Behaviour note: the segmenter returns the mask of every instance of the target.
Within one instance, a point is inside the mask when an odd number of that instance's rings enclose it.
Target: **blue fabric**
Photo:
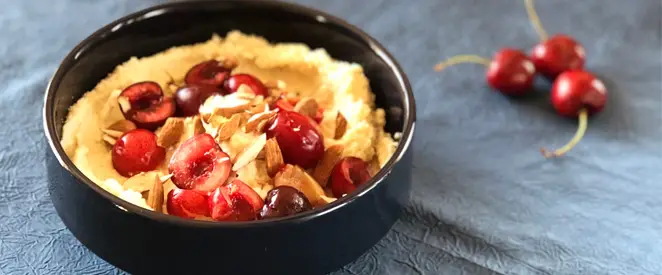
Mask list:
[[[573,152],[559,160],[544,160],[537,151],[540,146],[560,146],[574,134],[576,123],[554,115],[543,92],[539,99],[509,100],[487,89],[480,65],[460,65],[437,74],[431,69],[437,61],[456,54],[474,53],[488,56],[503,45],[527,49],[538,41],[521,0],[416,0],[335,1],[303,0],[298,2],[328,11],[360,26],[383,43],[403,65],[414,87],[418,108],[417,136],[412,147],[415,152],[413,197],[406,214],[382,242],[365,255],[336,274],[662,274],[662,169],[661,4],[660,0],[600,0],[582,1],[568,0],[538,1],[536,10],[549,33],[563,32],[573,35],[587,47],[588,68],[601,76],[609,88],[610,95],[605,112],[591,119],[587,136]],[[151,0],[90,0],[28,1],[0,0],[0,92],[1,127],[0,136],[0,274],[116,274],[123,273],[87,251],[60,222],[47,196],[43,154],[47,149],[42,130],[41,113],[43,90],[60,60],[74,45],[97,28],[122,15],[159,2]]]

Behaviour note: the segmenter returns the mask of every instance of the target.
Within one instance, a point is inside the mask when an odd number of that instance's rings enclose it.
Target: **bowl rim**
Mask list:
[[[360,38],[361,42],[365,43],[389,66],[399,83],[399,91],[404,94],[403,110],[405,118],[405,122],[400,140],[394,153],[384,166],[367,182],[355,190],[353,194],[342,197],[322,207],[290,216],[265,220],[258,220],[242,222],[227,222],[186,219],[146,209],[126,201],[110,193],[92,181],[79,170],[65,152],[56,134],[54,118],[52,116],[56,88],[65,74],[64,67],[70,68],[72,64],[76,63],[80,52],[107,33],[116,31],[126,24],[138,18],[145,19],[175,10],[198,8],[207,4],[216,3],[208,0],[194,0],[164,3],[145,8],[129,14],[103,26],[78,43],[65,57],[60,63],[48,83],[44,97],[44,105],[42,111],[43,126],[45,135],[51,150],[61,166],[69,172],[79,183],[83,183],[116,206],[125,211],[145,218],[178,226],[212,228],[244,228],[260,226],[274,226],[286,223],[295,224],[318,218],[345,206],[365,195],[380,184],[391,172],[395,164],[399,162],[408,150],[413,139],[416,117],[416,109],[413,92],[408,79],[403,70],[390,53],[378,42],[364,31],[340,18],[317,9],[298,4],[267,0],[242,1],[238,0],[222,1],[229,2],[266,6],[283,9],[314,19],[321,24],[327,24],[344,29]]]

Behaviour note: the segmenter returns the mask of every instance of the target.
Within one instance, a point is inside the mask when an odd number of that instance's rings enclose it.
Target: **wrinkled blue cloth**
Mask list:
[[[662,274],[662,109],[661,2],[657,0],[539,0],[536,4],[541,21],[549,33],[570,33],[586,46],[588,68],[605,80],[610,93],[606,111],[591,119],[587,135],[571,153],[562,159],[544,160],[538,152],[538,147],[563,145],[573,134],[577,123],[554,115],[544,91],[549,85],[540,81],[540,98],[511,100],[491,91],[484,83],[484,69],[476,65],[459,65],[438,74],[431,69],[436,62],[456,54],[476,53],[487,57],[502,46],[528,49],[539,40],[520,0],[395,0],[349,1],[298,0],[344,18],[369,32],[391,51],[407,72],[415,92],[418,110],[417,135],[412,147],[415,152],[412,202],[387,237],[365,255],[334,274],[642,274]],[[123,274],[87,250],[64,228],[47,196],[44,153],[48,149],[42,131],[41,110],[44,87],[60,61],[73,46],[97,28],[125,14],[162,1],[151,0],[67,0],[49,1],[27,0],[0,0],[0,125],[4,128],[0,133],[0,274]]]

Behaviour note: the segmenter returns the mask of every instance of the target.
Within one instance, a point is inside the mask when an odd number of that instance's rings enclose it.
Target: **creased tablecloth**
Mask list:
[[[537,151],[540,146],[561,146],[575,132],[576,122],[556,117],[545,96],[548,84],[540,82],[540,97],[512,101],[486,88],[483,67],[463,64],[437,74],[431,69],[436,62],[452,55],[472,53],[489,56],[502,46],[528,49],[539,40],[528,20],[522,0],[392,0],[348,1],[301,0],[297,1],[335,14],[362,28],[383,43],[401,63],[413,84],[418,107],[417,135],[412,146],[415,152],[412,201],[403,217],[382,242],[358,260],[333,274],[643,274],[662,274],[662,30],[662,3],[658,0],[538,0],[535,6],[548,33],[570,33],[586,46],[588,68],[604,79],[610,92],[606,111],[591,119],[586,137],[573,152],[559,160],[544,160]],[[97,28],[121,16],[162,1],[150,0],[0,0],[0,128],[0,274],[116,274],[123,273],[86,250],[62,224],[47,197],[44,152],[48,150],[42,131],[41,113],[43,90],[61,59],[74,45]]]

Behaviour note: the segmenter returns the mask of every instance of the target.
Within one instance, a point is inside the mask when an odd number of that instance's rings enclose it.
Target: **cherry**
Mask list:
[[[532,89],[534,77],[536,72],[534,64],[531,61],[524,53],[518,50],[509,48],[504,48],[497,52],[490,63],[486,74],[487,82],[495,89],[506,95],[521,95],[527,93]]]
[[[207,202],[208,198],[207,194],[203,192],[192,190],[179,189],[175,188],[168,193],[166,205],[168,214],[178,216],[183,218],[192,219],[200,217],[209,217],[210,215]]]
[[[125,177],[130,177],[141,172],[153,171],[165,158],[166,149],[157,145],[157,137],[153,132],[143,129],[135,129],[124,134],[117,140],[112,149],[111,157],[113,166],[118,173]]]
[[[154,130],[165,123],[166,119],[174,114],[176,109],[176,105],[173,99],[169,97],[165,97],[161,88],[158,83],[150,81],[146,81],[133,84],[125,88],[119,95],[118,100],[121,110],[125,118],[135,123],[137,127],[150,130]]]
[[[260,80],[253,76],[248,74],[236,74],[229,77],[225,83],[225,88],[228,92],[232,93],[237,91],[241,85],[246,85],[257,95],[261,95],[265,97],[269,95],[268,89],[266,87]]]
[[[250,187],[238,179],[236,179],[226,185],[218,187],[208,198],[208,205],[212,219],[220,221],[248,221],[256,219],[258,211],[262,208],[264,204],[260,196]]]
[[[200,106],[204,103],[206,99],[213,95],[217,94],[221,94],[221,90],[215,87],[207,85],[186,85],[179,88],[176,92],[174,97],[176,102],[179,115],[184,116],[193,116],[198,114]]]
[[[275,137],[282,152],[285,163],[301,166],[303,169],[314,168],[318,161],[324,155],[324,149],[323,138],[317,126],[312,119],[293,111],[280,110],[266,132],[268,138]]]
[[[185,83],[191,85],[200,85],[211,86],[219,88],[223,88],[223,85],[230,75],[231,71],[231,68],[225,67],[221,62],[214,60],[208,60],[195,65],[188,71],[185,77]]]
[[[371,177],[367,163],[361,159],[354,157],[346,157],[336,164],[332,171],[330,178],[331,188],[332,192],[335,197],[339,198],[354,191],[358,185],[360,185],[368,181]]]
[[[259,214],[259,219],[267,219],[288,216],[303,212],[312,209],[312,205],[303,193],[295,188],[290,186],[282,185],[283,186],[278,186],[268,192],[265,200],[265,204]]]
[[[182,189],[192,189],[200,191],[212,191],[225,182],[229,176],[232,164],[228,155],[222,151],[211,135],[205,133],[194,136],[185,141],[177,148],[173,154],[168,167],[170,173],[173,175],[171,179],[176,186]]]
[[[533,47],[531,57],[536,68],[541,74],[550,79],[553,79],[565,71],[582,69],[585,62],[585,48],[571,37],[566,35],[557,34]]]
[[[553,83],[551,94],[551,98],[552,104],[557,113],[566,117],[579,117],[579,125],[576,134],[566,145],[559,149],[551,152],[545,149],[541,149],[542,154],[546,157],[555,157],[563,155],[574,147],[582,139],[587,127],[587,117],[592,114],[602,111],[606,103],[607,97],[607,91],[603,82],[589,72],[580,70],[573,70],[561,73]]]

